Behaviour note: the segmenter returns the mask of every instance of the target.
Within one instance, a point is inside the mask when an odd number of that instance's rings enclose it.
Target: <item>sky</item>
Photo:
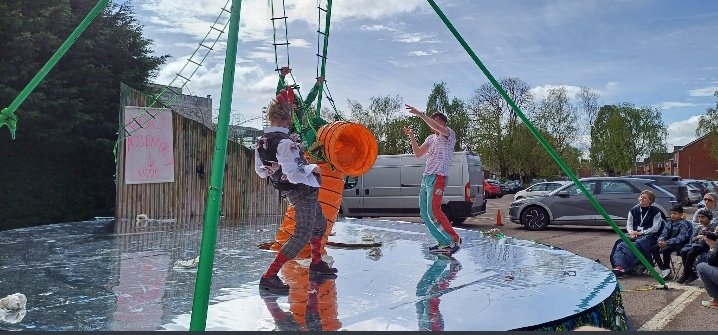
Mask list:
[[[713,94],[718,88],[718,1],[692,0],[552,0],[537,1],[437,0],[437,4],[495,78],[517,77],[530,85],[538,101],[551,86],[564,86],[572,96],[584,85],[599,95],[599,105],[629,102],[636,105],[660,108],[664,122],[668,128],[668,146],[683,145],[694,140],[698,117],[717,104]],[[474,91],[488,80],[425,0],[334,0],[333,4],[326,71],[327,84],[338,109],[347,112],[347,99],[355,100],[366,107],[371,97],[400,96],[404,102],[423,110],[434,83],[446,82],[451,97],[468,100]],[[277,82],[270,0],[244,0],[241,5],[240,28],[232,105],[231,123],[261,128],[261,109],[273,98]],[[228,0],[131,0],[132,5],[146,37],[153,40],[156,55],[171,55],[154,80],[160,84],[169,84],[179,71],[185,76],[195,70],[192,65],[180,71],[205,35],[212,42],[218,33],[210,28]],[[289,48],[278,47],[279,67],[290,63],[296,80],[306,95],[317,75],[318,19],[317,0],[285,0]],[[216,115],[219,106],[227,33],[223,35],[186,86],[184,93],[202,96],[211,95]],[[285,40],[285,26],[277,20],[277,41]],[[275,16],[280,16],[282,0],[275,0]],[[221,28],[230,16],[223,14],[215,26]],[[192,59],[199,60],[207,50],[201,49]],[[324,8],[326,0],[319,0]]]

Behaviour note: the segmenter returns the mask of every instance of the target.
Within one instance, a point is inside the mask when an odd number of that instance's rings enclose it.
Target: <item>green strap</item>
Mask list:
[[[0,126],[7,125],[11,133],[12,139],[15,139],[15,135],[17,123],[17,118],[14,113],[29,95],[51,70],[89,25],[103,9],[107,4],[109,0],[100,0],[52,56],[11,103],[8,107],[0,111]]]
[[[500,94],[512,108],[523,122],[561,168],[567,176],[569,176],[574,183],[588,199],[595,208],[611,226],[614,230],[627,245],[632,252],[643,264],[650,271],[653,276],[661,285],[665,285],[665,281],[655,270],[625,234],[620,229],[601,205],[585,187],[567,165],[563,161],[553,148],[534,126],[512,99],[511,99],[503,88],[496,80],[461,36],[441,10],[436,4],[434,0],[427,0],[434,10],[470,56]]]

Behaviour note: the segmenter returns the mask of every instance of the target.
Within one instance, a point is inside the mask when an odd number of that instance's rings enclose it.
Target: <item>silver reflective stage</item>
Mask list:
[[[259,278],[275,254],[256,248],[257,244],[272,240],[280,218],[253,218],[243,222],[223,223],[219,230],[206,330],[507,330],[536,325],[568,317],[594,307],[609,297],[616,287],[616,277],[602,265],[569,252],[514,238],[499,239],[482,236],[479,232],[459,230],[464,242],[463,249],[452,258],[430,254],[426,250],[432,244],[423,225],[386,221],[348,220],[336,223],[334,240],[357,241],[368,235],[384,243],[380,248],[355,249],[326,247],[340,273],[336,279],[309,278],[305,261],[286,263],[280,275],[292,288],[288,297],[259,293],[257,286]],[[197,224],[173,223],[137,228],[133,222],[89,221],[0,232],[0,297],[17,292],[27,295],[27,314],[21,322],[14,324],[0,323],[2,330],[188,330],[196,270],[173,268],[175,261],[191,259],[198,255],[201,228]]]

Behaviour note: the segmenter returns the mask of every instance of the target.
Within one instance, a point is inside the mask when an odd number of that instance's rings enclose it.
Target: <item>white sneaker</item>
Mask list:
[[[671,270],[669,269],[663,269],[665,270],[661,270],[660,273],[663,279],[665,279],[671,274]]]

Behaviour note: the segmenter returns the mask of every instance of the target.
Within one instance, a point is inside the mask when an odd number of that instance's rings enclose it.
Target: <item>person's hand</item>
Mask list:
[[[404,126],[403,129],[404,133],[409,136],[412,137],[414,136],[413,131],[408,126]]]
[[[631,231],[629,235],[630,239],[636,239],[638,236],[638,232],[636,231]]]
[[[324,82],[324,78],[320,76],[316,78],[316,84],[322,84]]]
[[[407,110],[411,113],[418,116],[418,115],[423,114],[414,107],[407,104],[405,104]]]
[[[661,249],[662,248],[666,246],[666,242],[662,240],[660,241],[658,241],[658,245]]]
[[[291,72],[291,69],[289,67],[285,66],[280,69],[280,74],[284,76],[285,76]]]
[[[708,239],[704,239],[705,241],[711,249],[715,248],[716,242],[715,240]]]

